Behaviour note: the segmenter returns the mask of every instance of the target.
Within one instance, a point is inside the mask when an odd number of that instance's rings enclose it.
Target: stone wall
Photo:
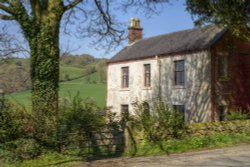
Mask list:
[[[182,138],[189,137],[187,138],[194,137],[204,137],[216,134],[229,134],[246,133],[250,133],[250,120],[237,120],[235,121],[216,122],[212,122],[188,124],[185,129],[181,132],[182,133]],[[143,141],[145,141],[145,137],[142,130],[140,130],[136,127],[130,122],[128,122],[127,127],[125,131],[125,142],[126,148],[129,147],[136,145]],[[170,136],[166,135],[166,140],[169,139],[174,139]]]
[[[187,127],[187,136],[202,136],[211,135],[217,133],[235,133],[250,132],[250,120],[237,120],[235,121],[216,122],[208,123],[203,123],[189,124]]]

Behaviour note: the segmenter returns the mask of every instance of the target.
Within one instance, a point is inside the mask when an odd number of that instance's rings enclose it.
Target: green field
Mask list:
[[[96,73],[95,73],[91,75],[91,80],[96,81],[97,83],[98,84],[86,84],[84,78],[81,78],[76,80],[65,82],[60,83],[59,100],[63,98],[73,98],[78,92],[80,96],[80,97],[84,99],[88,98],[88,97],[93,99],[97,103],[99,107],[104,107],[105,105],[106,91],[106,84],[99,83],[97,81],[98,78]],[[32,108],[31,107],[31,96],[30,91],[25,91],[21,92],[14,93],[7,95],[7,98],[11,100],[13,102],[20,105],[24,106],[28,109]]]
[[[81,68],[66,66],[61,66],[60,69],[60,80],[64,80],[66,75],[70,76],[68,77],[71,78],[75,78],[83,75],[83,69]]]

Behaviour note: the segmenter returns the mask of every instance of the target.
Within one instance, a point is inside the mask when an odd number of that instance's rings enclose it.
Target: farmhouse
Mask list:
[[[115,55],[107,64],[107,104],[113,112],[129,114],[133,114],[134,109],[132,104],[137,101],[143,102],[151,108],[153,103],[159,96],[171,106],[175,109],[183,113],[187,122],[196,122],[217,121],[225,119],[226,114],[230,111],[235,111],[238,107],[250,111],[250,43],[235,37],[226,30],[228,29],[212,25],[147,38],[142,39],[142,30],[139,19],[132,18],[129,28],[128,45]]]

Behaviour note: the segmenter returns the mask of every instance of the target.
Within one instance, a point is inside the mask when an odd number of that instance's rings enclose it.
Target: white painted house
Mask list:
[[[228,74],[229,65],[225,55],[230,54],[224,51],[219,51],[218,47],[223,48],[226,30],[212,25],[201,28],[196,28],[148,38],[142,39],[142,30],[139,19],[132,19],[129,29],[129,44],[112,58],[107,65],[107,106],[111,107],[111,110],[118,113],[125,112],[132,114],[134,109],[132,104],[136,101],[143,102],[147,102],[151,108],[153,103],[161,92],[162,99],[179,111],[184,112],[185,120],[189,122],[200,122],[221,120],[229,108],[235,104],[228,100],[224,92],[218,94],[217,83],[222,82],[218,79],[221,75],[230,81],[230,74]],[[224,98],[218,102],[218,98]],[[248,49],[245,53],[250,53]]]

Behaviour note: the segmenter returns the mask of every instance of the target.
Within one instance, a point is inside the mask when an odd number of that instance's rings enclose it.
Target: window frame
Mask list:
[[[121,67],[121,88],[129,88],[129,67],[127,66],[123,67]],[[127,70],[127,74],[126,71],[125,70]]]
[[[127,104],[121,104],[121,111],[120,109],[121,112],[120,117],[121,115],[121,120],[126,122],[128,120],[129,116],[129,105]]]
[[[143,114],[145,117],[149,117],[150,115],[150,106],[148,102],[143,102]]]
[[[176,104],[172,105],[174,112],[179,112],[183,114],[183,120],[186,121],[186,116],[187,118],[186,113],[186,106],[183,104]],[[183,111],[178,110],[177,107],[183,107]]]
[[[144,87],[151,87],[151,64],[145,64],[143,65],[144,71]]]
[[[185,86],[185,60],[183,59],[179,60],[175,60],[174,63],[174,85],[177,86]],[[182,62],[183,64],[183,69],[181,70],[177,70],[177,64],[179,63]],[[182,75],[183,80],[182,82],[178,81],[177,81],[179,77],[177,76],[180,72],[181,77]]]

